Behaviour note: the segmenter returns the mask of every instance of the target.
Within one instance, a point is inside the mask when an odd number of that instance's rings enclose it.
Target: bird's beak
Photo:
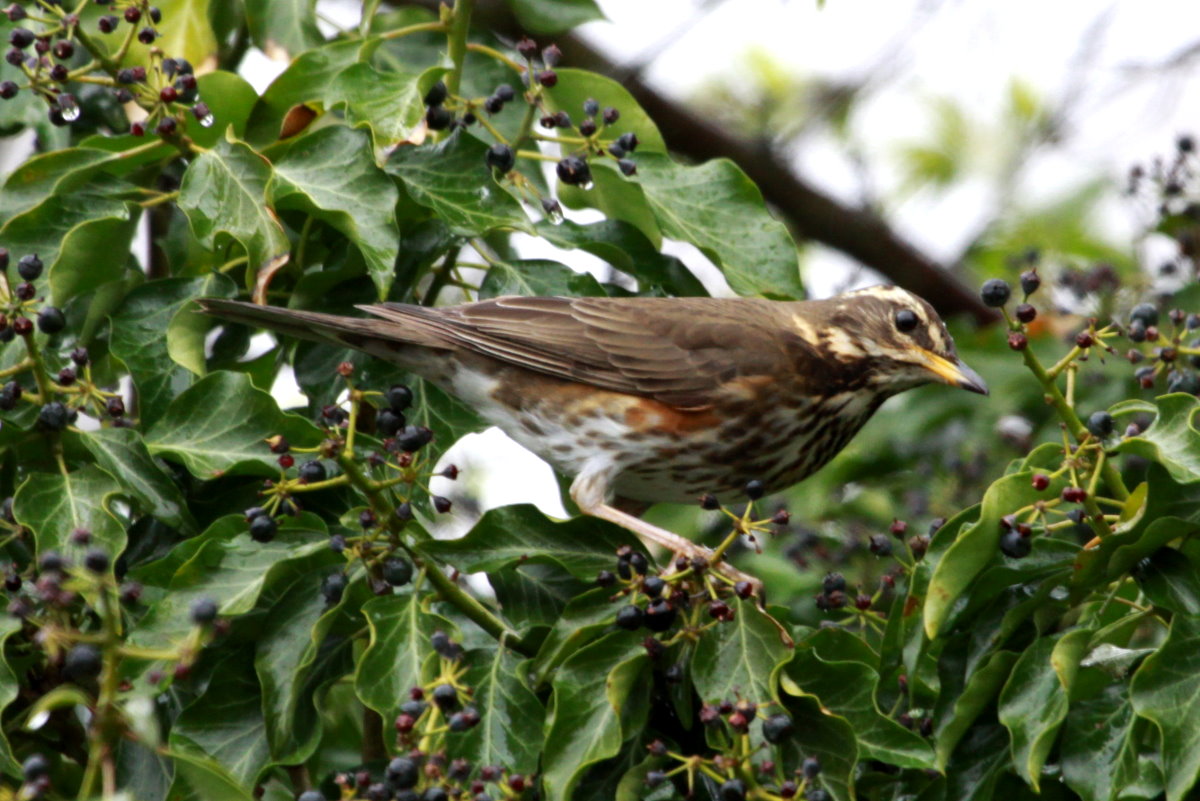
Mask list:
[[[933,374],[940,381],[946,384],[959,387],[978,394],[987,395],[989,391],[985,381],[979,374],[960,360],[951,361],[931,351],[922,348],[918,350],[917,359],[919,363]]]

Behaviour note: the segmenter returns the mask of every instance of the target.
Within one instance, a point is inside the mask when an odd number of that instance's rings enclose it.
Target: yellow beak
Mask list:
[[[939,381],[948,385],[960,387],[969,391],[984,395],[989,393],[986,383],[979,374],[960,360],[951,361],[937,354],[923,348],[918,348],[916,354],[918,363],[936,376]]]

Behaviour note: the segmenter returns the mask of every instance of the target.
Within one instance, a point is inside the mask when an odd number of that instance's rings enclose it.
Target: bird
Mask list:
[[[741,496],[750,481],[769,493],[785,489],[808,477],[837,455],[888,397],[932,381],[987,395],[986,381],[957,357],[955,343],[930,303],[900,287],[879,285],[816,300],[784,301],[761,298],[661,297],[555,297],[505,296],[451,306],[431,307],[390,302],[356,307],[370,317],[353,317],[212,298],[199,300],[202,311],[226,320],[359,350],[425,378],[473,407],[479,415],[571,479],[569,494],[581,512],[626,528],[645,542],[687,557],[706,557],[707,549],[640,517],[655,502],[693,503],[706,494],[724,502]]]

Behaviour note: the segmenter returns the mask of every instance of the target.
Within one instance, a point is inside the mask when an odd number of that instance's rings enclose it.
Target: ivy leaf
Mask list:
[[[958,672],[951,670],[951,661],[945,651],[939,662],[939,674],[943,676],[942,690],[934,711],[936,767],[944,771],[954,749],[987,706],[991,704],[1007,680],[1019,655],[1011,651],[1000,651],[992,654],[964,679],[962,674],[966,669],[965,659],[956,661]]]
[[[1136,714],[1153,722],[1161,734],[1161,755],[1163,772],[1166,778],[1166,796],[1168,801],[1182,801],[1190,796],[1191,789],[1200,775],[1200,727],[1195,726],[1200,712],[1200,619],[1178,613],[1172,618],[1167,639],[1157,652],[1147,657],[1134,675],[1131,685],[1131,700]]]
[[[554,522],[530,503],[496,508],[487,512],[465,537],[455,540],[430,540],[419,543],[416,548],[424,555],[452,563],[464,572],[494,572],[511,565],[529,562],[558,564],[580,580],[592,580],[601,569],[610,569],[615,562],[615,553],[621,545],[641,548],[631,534],[617,526],[589,517],[579,517],[563,522]]]
[[[245,7],[245,18],[253,42],[270,58],[285,62],[323,43],[324,39],[317,25],[314,0],[247,0]]]
[[[1069,697],[1082,658],[1086,651],[1092,632],[1086,629],[1075,629],[1060,636],[1038,638],[1018,659],[999,698],[999,720],[1011,733],[1013,761],[1018,773],[1038,793],[1043,767],[1067,714]]]
[[[637,227],[621,219],[607,219],[583,225],[567,219],[557,225],[542,221],[536,225],[538,234],[557,247],[565,249],[582,249],[602,259],[641,282],[643,291],[660,287],[671,295],[700,297],[709,295],[703,285],[678,258],[662,254]]]
[[[273,762],[296,765],[310,757],[321,740],[322,724],[318,705],[331,683],[353,672],[354,635],[361,626],[357,611],[369,593],[363,581],[350,582],[339,604],[328,609],[321,591],[321,583],[331,570],[322,568],[308,573],[298,573],[291,584],[278,592],[265,617],[265,624],[257,640],[255,667],[262,690],[264,722]]]
[[[805,757],[816,757],[821,763],[820,784],[836,801],[851,801],[855,798],[854,777],[858,760],[858,747],[854,730],[845,719],[824,709],[816,696],[807,693],[784,673],[779,680],[783,692],[781,700],[795,723],[795,734],[781,744],[781,754],[785,765],[800,765]]]
[[[550,565],[525,564],[512,566],[488,574],[488,580],[496,594],[496,600],[506,619],[518,627],[553,626],[561,616],[567,604],[577,596],[586,592],[594,586],[574,578],[561,569]]]
[[[462,132],[457,132],[441,143],[416,147],[402,147],[396,150],[385,165],[385,170],[400,179],[413,200],[437,213],[455,234],[468,237],[478,236],[496,229],[518,230],[533,234],[533,229],[520,203],[494,179],[484,160],[487,147],[482,141]]]
[[[96,460],[97,464],[111,475],[121,477],[121,483],[129,494],[135,498],[145,511],[162,521],[187,533],[193,532],[196,525],[178,488],[167,473],[151,456],[139,431],[126,428],[103,428],[83,433],[79,439]]]
[[[282,157],[276,159],[272,197],[279,208],[298,208],[326,222],[347,237],[361,252],[380,299],[386,298],[392,280],[395,254],[399,247],[399,235],[395,215],[398,192],[394,184],[375,163],[369,138],[365,132],[341,126],[330,126],[296,139]]]
[[[638,634],[620,631],[612,633],[577,652],[560,667],[553,680],[553,693],[545,725],[545,737],[542,749],[542,779],[547,801],[568,800],[588,767],[618,754],[624,741],[635,732],[636,717],[645,717],[649,696],[649,661]]]
[[[639,183],[664,235],[695,245],[720,268],[732,289],[740,295],[758,295],[784,299],[795,299],[805,296],[800,278],[798,250],[785,226],[769,213],[759,190],[740,168],[727,159],[719,159],[695,166],[680,165],[665,154],[639,153],[637,175],[632,179]]]
[[[1032,488],[1032,471],[1020,471],[1003,477],[992,484],[985,493],[978,520],[963,527],[957,537],[937,563],[932,576],[923,611],[926,637],[934,639],[949,617],[957,601],[971,586],[985,566],[998,558],[998,549],[1001,532],[1000,519],[1014,510],[1041,499],[1045,495]]]
[[[650,117],[640,106],[625,86],[609,77],[590,71],[569,68],[555,69],[558,79],[556,85],[544,91],[549,111],[565,111],[575,120],[581,119],[584,102],[590,99],[597,101],[601,108],[612,107],[619,112],[619,119],[612,126],[605,129],[604,139],[615,139],[623,133],[632,133],[636,135],[639,143],[634,159],[645,153],[666,154],[667,147],[656,125]],[[549,0],[553,5],[560,6],[568,5]]]
[[[1148,599],[1157,606],[1194,617],[1200,614],[1200,576],[1192,562],[1182,553],[1174,548],[1164,547],[1155,552],[1147,561],[1139,566],[1138,576],[1141,589]]]
[[[282,413],[270,394],[253,386],[247,374],[219,370],[207,376],[179,395],[146,435],[146,444],[152,454],[169,455],[181,461],[193,475],[204,478],[213,478],[232,472],[274,475],[278,468],[264,441],[272,435],[282,434],[292,443],[301,447],[313,446],[320,441],[320,431],[300,416]]]
[[[344,106],[347,122],[355,126],[365,123],[373,133],[376,147],[383,148],[412,140],[415,133],[422,129],[426,110],[418,83],[420,76],[409,73],[379,70],[367,62],[358,62],[342,70],[332,80],[325,91],[326,103],[332,107]]]
[[[264,265],[289,252],[290,244],[279,221],[268,204],[266,191],[274,173],[270,163],[244,143],[237,140],[227,131],[225,138],[191,162],[183,178],[177,203],[187,216],[195,237],[210,250],[216,250],[229,238],[238,242],[245,250],[250,262],[252,275]]]
[[[1151,799],[1163,791],[1162,783],[1149,781],[1141,762],[1149,755],[1140,755],[1136,730],[1141,725],[1150,726],[1149,722],[1135,718],[1129,698],[1129,687],[1122,682],[1107,686],[1097,697],[1071,703],[1061,744],[1061,763],[1064,782],[1086,801],[1107,801],[1128,794]]]
[[[819,630],[797,646],[795,654],[786,667],[789,676],[809,693],[817,697],[824,708],[846,719],[854,729],[861,755],[865,758],[879,760],[902,767],[927,768],[932,766],[934,759],[933,749],[921,737],[882,713],[875,699],[880,677],[873,666],[850,656],[862,643],[845,631]]]
[[[0,658],[0,712],[16,699],[20,686],[16,673],[5,658]],[[21,768],[4,733],[0,731],[0,771],[12,777],[21,777]],[[4,647],[8,638],[22,629],[22,621],[13,615],[6,615],[0,622],[0,654],[4,654]]]
[[[522,27],[534,35],[550,35],[562,33],[587,22],[605,19],[604,15],[594,0],[510,0],[511,7]]]
[[[705,703],[713,703],[740,698],[759,704],[767,703],[775,699],[772,676],[778,666],[785,662],[790,653],[789,648],[782,643],[778,629],[754,603],[740,600],[736,602],[734,620],[707,629],[697,644],[692,662],[692,678],[697,692]]]
[[[1174,393],[1156,398],[1157,415],[1152,425],[1139,436],[1124,439],[1112,450],[1122,453],[1132,453],[1164,466],[1176,482],[1183,484],[1200,481],[1200,432],[1191,424],[1200,404],[1200,399],[1185,393]],[[1145,404],[1139,401],[1113,406],[1113,412],[1118,414],[1127,409],[1141,410]]]
[[[356,692],[364,704],[380,713],[387,720],[395,719],[401,704],[408,700],[410,687],[422,685],[433,676],[426,673],[425,665],[433,653],[429,637],[438,629],[454,634],[454,624],[422,608],[420,597],[411,592],[403,595],[375,598],[363,605],[362,611],[370,631],[370,639],[366,649],[360,658],[354,680]]]
[[[102,547],[113,559],[124,550],[126,542],[125,527],[109,508],[110,498],[123,494],[123,487],[108,473],[93,464],[69,473],[33,473],[20,485],[14,497],[13,510],[17,522],[33,531],[38,554],[56,550],[79,563],[88,547]],[[91,545],[87,547],[73,543],[72,532],[82,529],[91,533]]]
[[[299,54],[265,91],[252,111],[246,130],[246,140],[255,147],[264,147],[278,140],[280,136],[280,125],[285,116],[294,106],[312,101],[323,101],[325,91],[338,73],[356,62],[367,60],[378,45],[378,39],[356,40],[336,40]]]
[[[603,297],[607,294],[597,280],[589,273],[577,273],[569,267],[556,261],[541,259],[523,259],[525,260],[499,261],[492,264],[479,289],[479,298],[483,299],[509,295],[538,296],[582,296]]]
[[[216,274],[205,278],[166,278],[147,283],[130,291],[111,318],[110,349],[129,369],[138,392],[138,412],[144,426],[151,427],[160,418],[174,398],[189,386],[192,374],[170,356],[171,336],[163,336],[194,298],[205,296],[230,296],[233,290],[232,281],[223,275]],[[180,351],[185,353],[194,341],[176,334],[175,340]]]
[[[36,154],[16,168],[4,182],[3,190],[0,194],[0,224],[34,208],[54,195],[67,195],[84,187],[99,170],[118,157],[109,151],[83,146],[44,153]]]
[[[209,66],[216,58],[218,47],[217,39],[209,20],[210,0],[163,0],[157,4],[161,11],[164,22],[160,27],[161,35],[152,46],[173,57],[183,57],[198,68]],[[134,41],[128,61],[141,64],[150,64],[149,47]]]
[[[168,798],[184,798],[190,801],[254,801],[253,795],[241,787],[235,778],[222,766],[210,759],[185,752],[185,751],[163,751],[163,756],[168,757],[175,767],[175,779],[172,783]]]
[[[258,92],[241,76],[228,71],[214,70],[198,77],[198,91],[208,106],[215,122],[210,128],[189,124],[189,135],[199,145],[210,148],[216,145],[226,131],[232,128],[234,136],[244,136],[249,117],[258,99]]]
[[[259,684],[254,669],[252,647],[231,650],[212,671],[219,680],[210,681],[204,692],[188,705],[172,723],[169,740],[171,749],[211,759],[228,771],[241,787],[251,787],[269,759]]]
[[[530,774],[536,771],[539,759],[539,746],[545,712],[541,703],[525,683],[522,662],[503,646],[492,649],[470,651],[463,660],[471,666],[466,681],[474,689],[473,702],[481,713],[480,723],[463,735],[456,753],[477,765],[505,765],[511,773]]]
[[[534,688],[540,688],[563,661],[598,637],[612,625],[618,606],[610,600],[611,590],[601,587],[596,588],[575,597],[567,605],[540,646],[532,668]]]

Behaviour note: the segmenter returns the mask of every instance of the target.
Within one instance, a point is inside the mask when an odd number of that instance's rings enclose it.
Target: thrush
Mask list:
[[[723,500],[739,497],[750,480],[770,491],[785,489],[815,472],[840,451],[888,397],[922,384],[939,382],[986,395],[985,381],[959,359],[943,322],[926,301],[898,287],[876,286],[821,300],[785,302],[762,299],[503,297],[443,308],[390,303],[358,307],[372,317],[357,318],[213,299],[201,300],[204,311],[228,320],[357,349],[412,371],[468,403],[484,418],[572,479],[570,495],[582,512],[621,525],[647,541],[686,555],[704,555],[698,545],[638,517],[655,502],[693,502],[706,493]]]

